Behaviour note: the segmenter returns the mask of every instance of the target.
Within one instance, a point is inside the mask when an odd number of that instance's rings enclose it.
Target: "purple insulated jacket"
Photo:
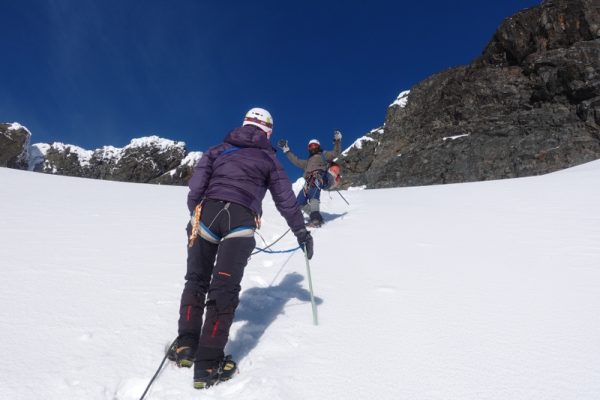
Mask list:
[[[262,201],[268,188],[271,193],[277,208],[293,231],[304,227],[304,221],[290,182],[282,166],[275,156],[275,151],[263,131],[253,125],[247,125],[231,131],[225,138],[223,143],[213,147],[204,153],[195,168],[194,173],[188,184],[190,191],[186,202],[191,213],[203,199],[211,199],[228,201],[242,205],[250,209],[260,216],[262,212]],[[241,149],[221,154],[226,150],[235,146]]]

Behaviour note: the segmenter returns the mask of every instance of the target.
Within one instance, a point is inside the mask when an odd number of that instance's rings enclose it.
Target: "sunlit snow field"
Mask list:
[[[240,304],[227,350],[239,361],[240,374],[231,381],[202,392],[192,389],[192,371],[167,364],[146,397],[150,400],[215,399],[305,400],[396,399],[522,399],[591,400],[600,398],[600,167],[599,161],[558,173],[532,178],[439,186],[342,192],[349,206],[335,192],[322,197],[327,224],[315,233],[315,254],[311,266],[320,324],[313,326],[304,259],[301,253],[252,256],[245,274]],[[138,400],[163,357],[164,349],[176,335],[179,297],[184,283],[187,221],[186,188],[98,181],[0,169],[0,318],[1,330],[0,399],[47,400],[83,399]],[[283,234],[287,227],[267,195],[261,234],[268,243]],[[290,233],[273,247],[278,250],[297,246]]]

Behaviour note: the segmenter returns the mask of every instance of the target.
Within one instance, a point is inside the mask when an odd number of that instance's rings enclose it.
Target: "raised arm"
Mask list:
[[[305,169],[308,161],[303,159],[298,158],[291,150],[289,150],[285,153],[287,157],[295,166],[296,166],[300,168]]]
[[[341,131],[338,130],[334,131],[334,147],[332,151],[328,151],[324,153],[325,157],[328,161],[332,161],[340,155],[341,151],[341,140],[342,136]]]
[[[278,147],[280,147],[283,152],[292,163],[294,165],[300,168],[305,169],[307,165],[307,160],[304,160],[297,157],[290,149],[288,144],[288,140],[282,139],[278,141]]]

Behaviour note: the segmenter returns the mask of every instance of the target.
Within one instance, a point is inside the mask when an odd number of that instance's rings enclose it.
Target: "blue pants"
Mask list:
[[[314,176],[308,179],[307,182],[308,187],[306,186],[297,194],[297,202],[302,207],[303,211],[309,215],[312,220],[317,220],[322,221],[322,217],[320,213],[320,197],[322,189],[327,189],[328,185],[328,175],[326,171],[320,171]]]
[[[303,188],[297,195],[297,202],[302,206],[306,206],[310,199],[315,199],[320,201],[321,188],[313,183],[309,187],[307,191]]]

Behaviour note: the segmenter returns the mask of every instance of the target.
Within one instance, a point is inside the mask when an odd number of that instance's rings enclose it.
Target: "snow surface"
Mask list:
[[[110,145],[108,146],[104,146],[101,148],[94,151],[95,156],[103,160],[117,160],[121,158],[123,154],[123,148],[118,148]]]
[[[45,160],[46,155],[51,146],[50,144],[44,143],[38,143],[30,146],[29,153],[28,170],[33,171],[37,165],[43,163]]]
[[[391,107],[397,105],[401,108],[405,108],[408,102],[408,95],[410,94],[410,90],[406,90],[401,92],[400,93],[395,101],[391,104],[388,106]]]
[[[196,151],[197,152],[191,152],[182,160],[180,165],[184,166],[195,167],[195,166],[202,156],[204,152],[200,152]]]
[[[131,140],[129,145],[125,146],[124,150],[129,148],[148,147],[158,147],[162,151],[166,151],[174,147],[178,147],[185,150],[185,143],[178,141],[174,141],[167,139],[161,138],[155,135],[152,136],[137,138]]]
[[[344,150],[340,153],[343,155],[347,155],[350,150],[354,148],[358,149],[358,150],[362,149],[364,141],[365,142],[371,141],[375,141],[377,142],[378,141],[370,136],[364,136],[357,139],[349,146]],[[382,126],[378,128],[373,129],[366,135],[372,135],[377,134],[381,135],[384,134],[384,130]]]
[[[350,146],[343,151],[342,151],[341,155],[342,155],[346,156],[350,150],[355,148],[359,150],[362,149],[364,142],[371,142],[375,141],[376,143],[376,140],[371,137],[367,136],[363,136],[354,141]]]
[[[257,400],[357,399],[596,400],[600,395],[600,210],[600,161],[562,172],[533,178],[452,185],[341,192],[351,204],[347,206],[335,192],[321,196],[326,225],[315,233],[315,255],[310,264],[321,325],[313,326],[304,259],[300,253],[253,256],[245,273],[241,300],[228,349],[238,359],[241,373],[229,382],[203,392],[192,389],[192,371],[169,364],[162,371],[146,398],[150,400],[208,399]],[[0,168],[0,257],[3,284],[0,293],[1,352],[5,360],[0,365],[0,399],[83,399],[138,400],[176,333],[178,307],[185,269],[186,188],[121,183],[54,176]],[[269,243],[288,229],[269,198],[265,202],[262,235]],[[274,249],[285,249],[297,245],[289,233]]]
[[[16,122],[12,122],[14,123],[10,123],[8,127],[8,130],[16,130],[23,129],[30,133],[30,131],[24,126]]]
[[[455,140],[459,138],[466,137],[470,136],[470,134],[460,134],[462,135],[457,135],[453,136],[443,137],[443,141],[450,140]]]

